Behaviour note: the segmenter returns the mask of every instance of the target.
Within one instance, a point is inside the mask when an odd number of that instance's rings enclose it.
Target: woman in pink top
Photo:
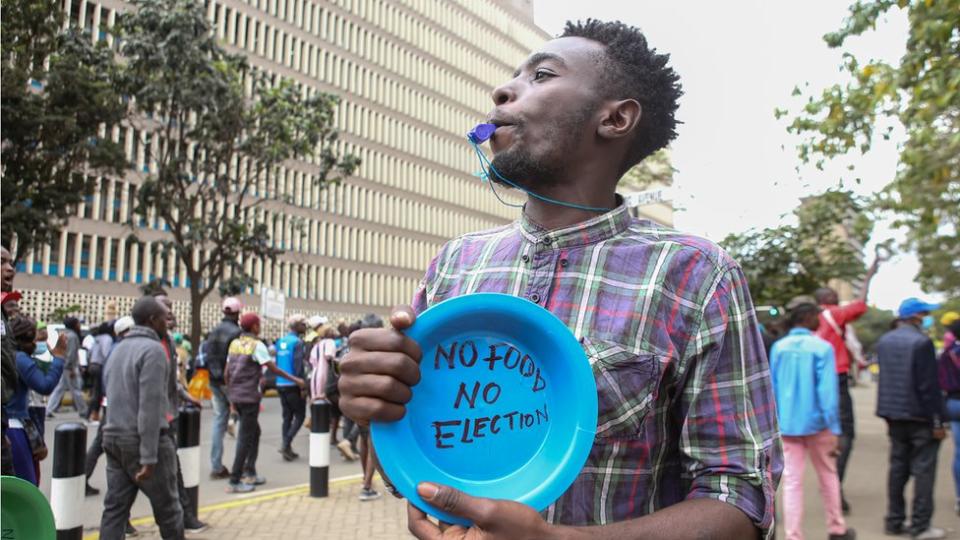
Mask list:
[[[335,339],[337,335],[336,330],[330,327],[321,330],[322,339],[315,345],[311,351],[309,360],[313,368],[310,380],[310,384],[311,396],[313,400],[326,399],[325,388],[328,370],[331,361],[335,361],[336,349]]]

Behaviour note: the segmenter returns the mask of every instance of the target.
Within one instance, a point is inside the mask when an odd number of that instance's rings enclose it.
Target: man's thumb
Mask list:
[[[399,331],[404,330],[412,326],[416,319],[416,314],[412,307],[408,306],[396,306],[391,312],[390,319],[390,323],[393,328]]]
[[[480,525],[484,524],[489,513],[491,500],[474,497],[451,487],[427,482],[420,482],[417,487],[417,493],[426,502],[444,512],[465,518]]]

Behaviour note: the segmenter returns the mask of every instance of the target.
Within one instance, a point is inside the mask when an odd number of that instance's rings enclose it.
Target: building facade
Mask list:
[[[390,306],[409,302],[430,260],[446,240],[465,232],[499,226],[516,218],[517,210],[499,203],[474,173],[479,166],[463,135],[490,111],[490,90],[509,77],[519,63],[550,36],[534,25],[531,0],[204,0],[207,15],[222,45],[230,52],[244,54],[255,69],[296,82],[305,94],[321,91],[341,96],[336,121],[341,134],[336,152],[359,156],[363,162],[352,178],[320,191],[304,180],[309,161],[284,167],[274,188],[290,197],[290,203],[274,205],[258,219],[270,220],[273,244],[286,251],[276,262],[242,261],[259,284],[284,293],[287,313],[320,314],[333,318],[355,319],[367,312],[385,313]],[[169,235],[160,219],[139,220],[135,239],[128,225],[139,184],[155,170],[149,146],[131,125],[109,134],[124,144],[132,169],[122,178],[96,178],[97,189],[79,207],[58,241],[32,253],[19,263],[17,283],[28,311],[42,320],[59,307],[75,305],[77,313],[92,323],[126,312],[140,294],[139,287],[153,279],[166,279],[182,326],[189,321],[189,298],[183,265],[160,242]],[[114,44],[109,28],[129,5],[122,0],[64,0],[68,23],[88,32],[92,40]],[[214,292],[201,309],[205,328],[219,320],[219,298]],[[261,306],[258,294],[242,297],[251,310]],[[265,330],[268,336],[280,333],[282,323],[272,320]],[[305,221],[302,235],[294,228],[294,217]]]

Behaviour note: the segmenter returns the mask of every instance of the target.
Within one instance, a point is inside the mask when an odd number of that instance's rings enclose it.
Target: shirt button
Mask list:
[[[568,265],[568,260],[566,259],[561,259],[560,262],[561,267],[567,267]]]
[[[552,240],[548,235],[546,238],[545,236],[542,240],[544,244],[549,246],[552,242]]]
[[[524,263],[529,262],[530,259],[528,255],[527,254],[523,254],[525,255],[522,255],[521,259]]]
[[[536,293],[534,293],[530,295],[530,299],[535,303],[539,303],[540,299],[540,295]]]

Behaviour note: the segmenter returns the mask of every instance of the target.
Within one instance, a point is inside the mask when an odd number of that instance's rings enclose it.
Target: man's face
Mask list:
[[[160,337],[165,339],[169,325],[170,311],[163,302],[159,302],[161,310],[162,311],[151,319],[150,326],[158,335]]]
[[[164,295],[159,295],[155,297],[157,301],[164,305],[167,309],[167,314],[166,318],[167,326],[166,325],[167,330],[174,330],[177,326],[177,322],[175,314],[173,310],[173,306],[172,301],[168,296]]]
[[[553,185],[566,164],[584,157],[596,132],[592,117],[600,101],[596,86],[602,75],[598,61],[604,53],[603,45],[583,38],[569,37],[552,40],[532,55],[518,68],[514,78],[495,89],[492,95],[495,107],[487,120],[499,126],[489,143],[494,154],[493,165],[505,177],[527,188]]]
[[[292,326],[292,330],[296,333],[301,335],[305,333],[307,327],[306,322],[297,322]]]
[[[2,264],[2,269],[0,269],[0,289],[4,292],[9,292],[13,290],[13,283],[16,272],[10,252],[4,247],[0,247],[0,264]]]

